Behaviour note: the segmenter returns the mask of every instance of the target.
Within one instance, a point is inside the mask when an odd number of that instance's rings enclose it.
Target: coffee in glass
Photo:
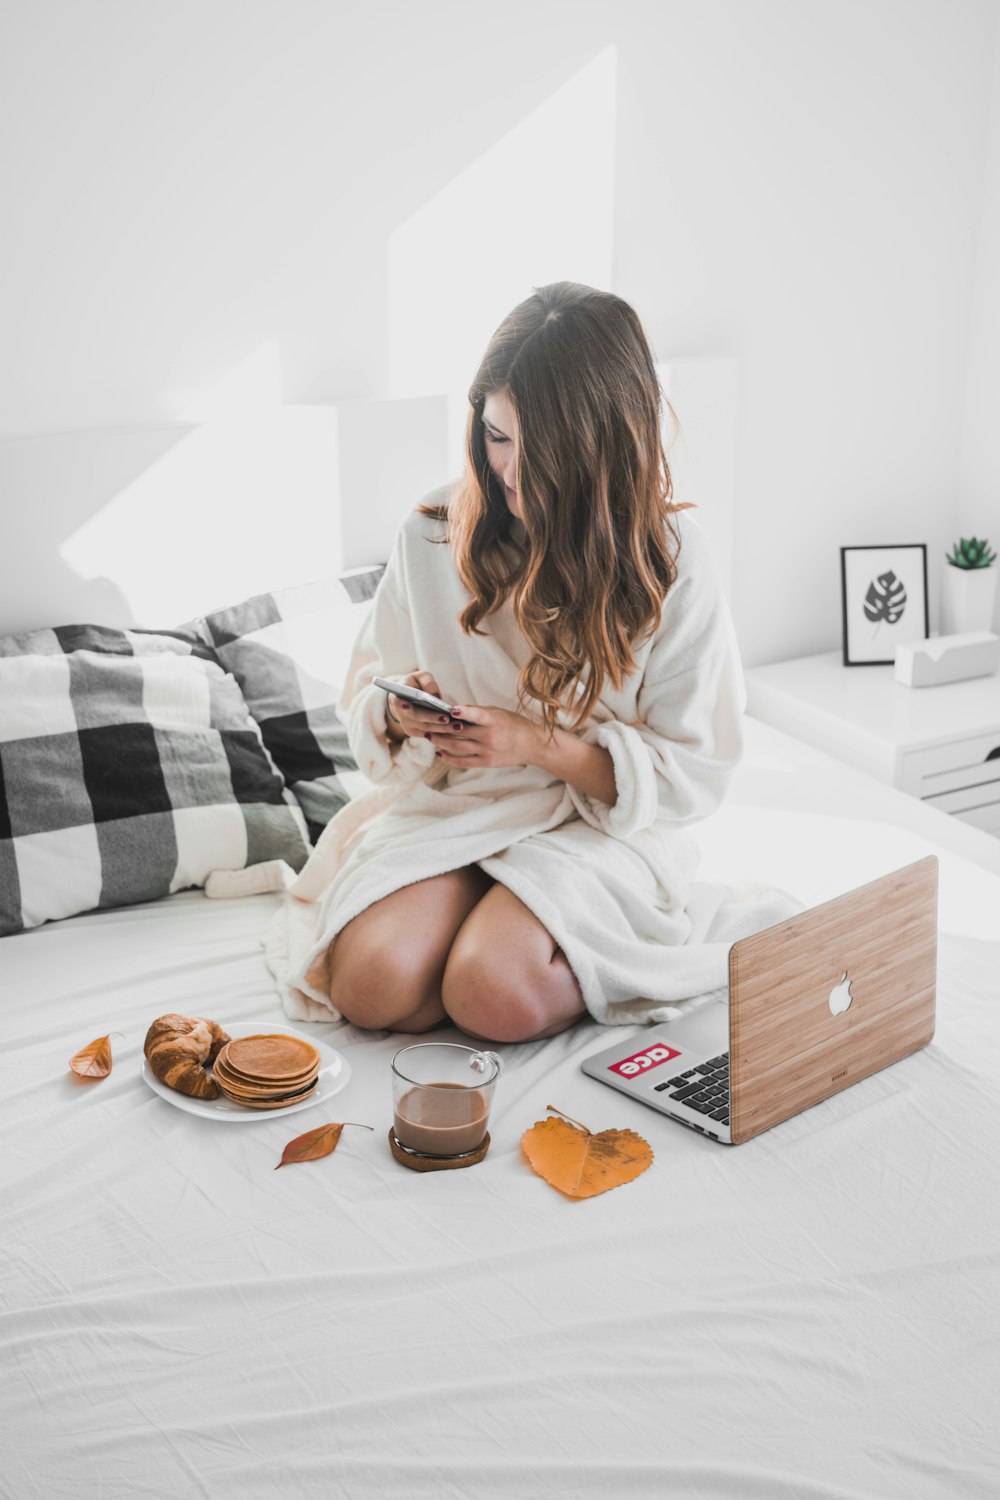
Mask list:
[[[395,1143],[405,1152],[432,1158],[457,1158],[477,1152],[486,1138],[495,1085],[503,1064],[496,1053],[450,1043],[415,1044],[399,1050],[392,1059]]]

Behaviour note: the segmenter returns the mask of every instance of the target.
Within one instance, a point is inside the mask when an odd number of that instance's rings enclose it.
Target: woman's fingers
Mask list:
[[[464,755],[478,753],[482,747],[473,740],[453,738],[449,735],[443,735],[439,736],[433,733],[428,733],[427,738],[431,740],[437,749],[441,749],[449,754]]]
[[[436,727],[426,734],[442,758],[452,764],[481,767],[488,766],[528,765],[538,763],[535,758],[538,731],[533,723],[525,717],[497,707],[453,705],[450,714],[466,722],[457,729],[453,725]]]
[[[413,674],[408,681],[414,686],[437,697],[441,696],[440,689],[433,675],[428,672],[421,671]]]
[[[388,697],[390,711],[397,719],[401,723],[405,726],[411,723],[414,710],[414,706],[406,699],[390,693]]]
[[[459,716],[453,705],[451,711],[454,717],[442,724],[435,724],[427,736],[439,748],[455,756],[481,754],[484,748],[484,736],[489,734],[489,713],[477,707],[473,711],[479,716],[480,722]]]
[[[410,736],[423,735],[430,727],[441,728],[448,724],[449,716],[423,708],[393,694],[389,694],[389,708]],[[432,673],[424,671],[418,671],[408,675],[404,680],[406,685],[418,688],[440,698],[440,689]]]

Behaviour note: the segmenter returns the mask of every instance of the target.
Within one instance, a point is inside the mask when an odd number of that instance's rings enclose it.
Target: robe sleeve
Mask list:
[[[387,693],[371,684],[376,676],[399,682],[421,668],[417,655],[410,613],[401,584],[400,554],[398,542],[374,597],[372,606],[354,644],[339,708],[347,729],[349,744],[361,771],[371,782],[380,783],[392,774],[406,781],[422,780],[436,764],[432,743],[408,738],[399,744],[389,738],[387,728]]]
[[[620,839],[657,824],[687,825],[704,819],[721,804],[742,754],[745,687],[735,634],[719,576],[703,535],[687,525],[684,549],[693,553],[671,587],[644,668],[637,696],[638,718],[630,724],[614,719],[591,723],[581,735],[586,742],[608,749],[613,761],[617,798],[613,808],[569,786],[569,795],[584,821]]]

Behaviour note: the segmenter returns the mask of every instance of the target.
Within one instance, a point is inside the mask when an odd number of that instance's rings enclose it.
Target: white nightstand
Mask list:
[[[1000,674],[935,687],[910,688],[894,682],[892,665],[845,667],[839,651],[747,670],[748,713],[979,828],[1000,837]]]

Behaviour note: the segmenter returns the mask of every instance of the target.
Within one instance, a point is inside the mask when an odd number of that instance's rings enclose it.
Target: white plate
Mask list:
[[[292,1028],[258,1020],[251,1022],[227,1022],[223,1028],[232,1039],[258,1034],[281,1033],[309,1042],[320,1053],[320,1069],[316,1091],[306,1099],[279,1110],[258,1110],[237,1104],[222,1096],[213,1100],[195,1098],[181,1093],[164,1085],[151,1071],[147,1059],[143,1056],[141,1066],[142,1077],[152,1090],[168,1102],[181,1110],[225,1122],[244,1122],[282,1117],[311,1108],[325,1101],[343,1089],[350,1079],[351,1069],[345,1057],[331,1046]]]

